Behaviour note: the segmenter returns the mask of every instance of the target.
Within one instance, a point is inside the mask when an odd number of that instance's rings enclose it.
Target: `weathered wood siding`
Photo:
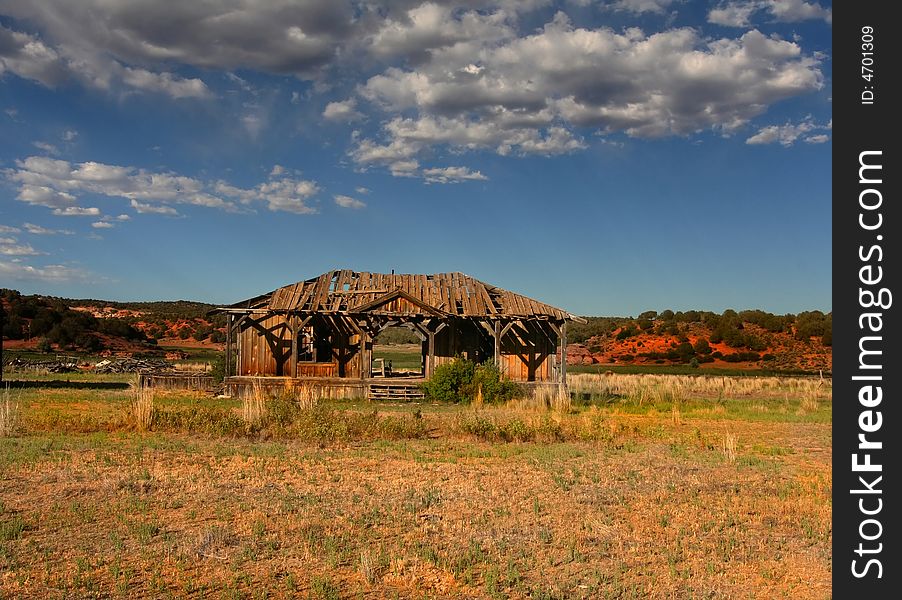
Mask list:
[[[291,347],[291,332],[282,316],[273,316],[259,321],[254,321],[255,325],[245,323],[238,334],[237,344],[238,350],[237,375],[289,375]]]

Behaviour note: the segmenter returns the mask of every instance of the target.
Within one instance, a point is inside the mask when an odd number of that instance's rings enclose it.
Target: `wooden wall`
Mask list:
[[[273,316],[254,322],[258,325],[249,325],[247,320],[243,323],[240,331],[237,336],[238,357],[236,375],[289,375],[291,346],[291,332],[282,316]]]
[[[278,315],[255,321],[245,321],[237,335],[237,347],[238,357],[236,375],[241,376],[293,376],[291,355],[292,351],[291,329],[283,316]],[[360,377],[360,362],[357,356],[360,344],[359,336],[349,336],[335,330],[325,322],[315,321],[313,325],[317,349],[317,358],[316,362],[298,361],[298,376]]]
[[[236,375],[241,376],[293,376],[291,329],[284,316],[276,315],[256,321],[245,320],[237,336],[238,362]],[[345,325],[340,329],[325,317],[318,316],[308,324],[312,327],[317,349],[315,362],[298,361],[296,377],[335,377],[354,378],[369,377],[372,346],[371,338],[362,348],[361,335],[349,332]],[[507,376],[516,381],[554,381],[556,374],[555,361],[558,339],[556,334],[546,321],[524,321],[515,324],[502,336],[500,366]],[[435,335],[435,368],[460,356],[479,362],[494,359],[494,339],[487,329],[473,320],[455,319]],[[398,312],[414,307],[402,298],[376,310],[388,309]],[[423,354],[428,354],[428,341],[423,341]]]

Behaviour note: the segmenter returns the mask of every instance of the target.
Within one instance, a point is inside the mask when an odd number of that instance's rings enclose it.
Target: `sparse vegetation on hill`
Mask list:
[[[567,350],[570,364],[684,364],[697,367],[710,363],[750,364],[756,367],[776,370],[805,371],[832,370],[832,315],[813,310],[797,314],[777,315],[758,310],[733,311],[729,309],[720,314],[707,311],[647,311],[636,317],[587,318],[587,324],[574,324],[568,328],[569,340],[573,345]]]
[[[68,301],[58,298],[38,296],[24,296],[14,290],[2,289],[0,293],[6,315],[4,319],[2,332],[4,337],[11,340],[35,339],[38,351],[49,351],[55,346],[60,349],[72,350],[97,351],[104,349],[109,338],[119,338],[134,342],[144,342],[146,338],[145,334],[130,324],[120,319],[99,319],[88,312],[73,310],[69,307]]]
[[[778,315],[759,310],[728,310],[719,314],[709,311],[646,311],[635,317],[586,317],[586,322],[568,324],[569,362],[578,365],[609,364],[658,365],[677,364],[693,366],[750,367],[781,371],[831,371],[832,314],[815,311]],[[95,352],[107,348],[150,347],[158,342],[219,344],[225,341],[225,315],[209,315],[212,305],[191,301],[153,302],[110,302],[92,299],[74,300],[41,296],[25,296],[14,290],[0,290],[0,296],[7,314],[3,327],[3,337],[10,340],[26,340],[38,351],[61,349]],[[411,330],[395,327],[384,330],[376,340],[381,345],[420,344],[419,339]]]
[[[185,301],[124,303],[95,300],[76,300],[34,295],[26,296],[15,290],[2,289],[0,293],[6,315],[3,325],[3,337],[10,340],[29,340],[39,352],[59,349],[95,352],[112,348],[136,350],[136,346],[151,346],[164,339],[192,340],[199,342],[223,343],[225,320],[223,315],[207,315],[214,306],[202,303]]]

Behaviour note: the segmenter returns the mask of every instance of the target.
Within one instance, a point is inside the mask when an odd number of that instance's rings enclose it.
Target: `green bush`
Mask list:
[[[470,385],[469,396],[474,397],[481,391],[484,402],[493,404],[502,403],[512,399],[520,394],[521,390],[516,383],[505,378],[496,364],[492,363],[483,363],[476,366],[473,372],[473,379]]]
[[[518,396],[521,390],[517,384],[505,378],[498,367],[492,363],[476,364],[469,360],[461,358],[457,358],[451,362],[438,366],[429,381],[421,385],[427,399],[433,401],[456,403],[469,403],[481,392],[484,403],[500,403]]]
[[[427,400],[456,403],[469,401],[467,386],[472,383],[475,371],[475,363],[466,359],[458,358],[450,362],[438,366],[429,380],[421,385]]]

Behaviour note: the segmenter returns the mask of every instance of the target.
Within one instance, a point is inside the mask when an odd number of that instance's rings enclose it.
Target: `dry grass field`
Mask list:
[[[828,598],[831,594],[831,391],[830,380],[633,375],[576,375],[571,382],[572,396],[513,401],[506,406],[374,405],[358,401],[298,406],[281,397],[252,404],[188,393],[137,394],[122,376],[103,389],[36,387],[4,390],[0,397],[0,597],[23,598]]]

